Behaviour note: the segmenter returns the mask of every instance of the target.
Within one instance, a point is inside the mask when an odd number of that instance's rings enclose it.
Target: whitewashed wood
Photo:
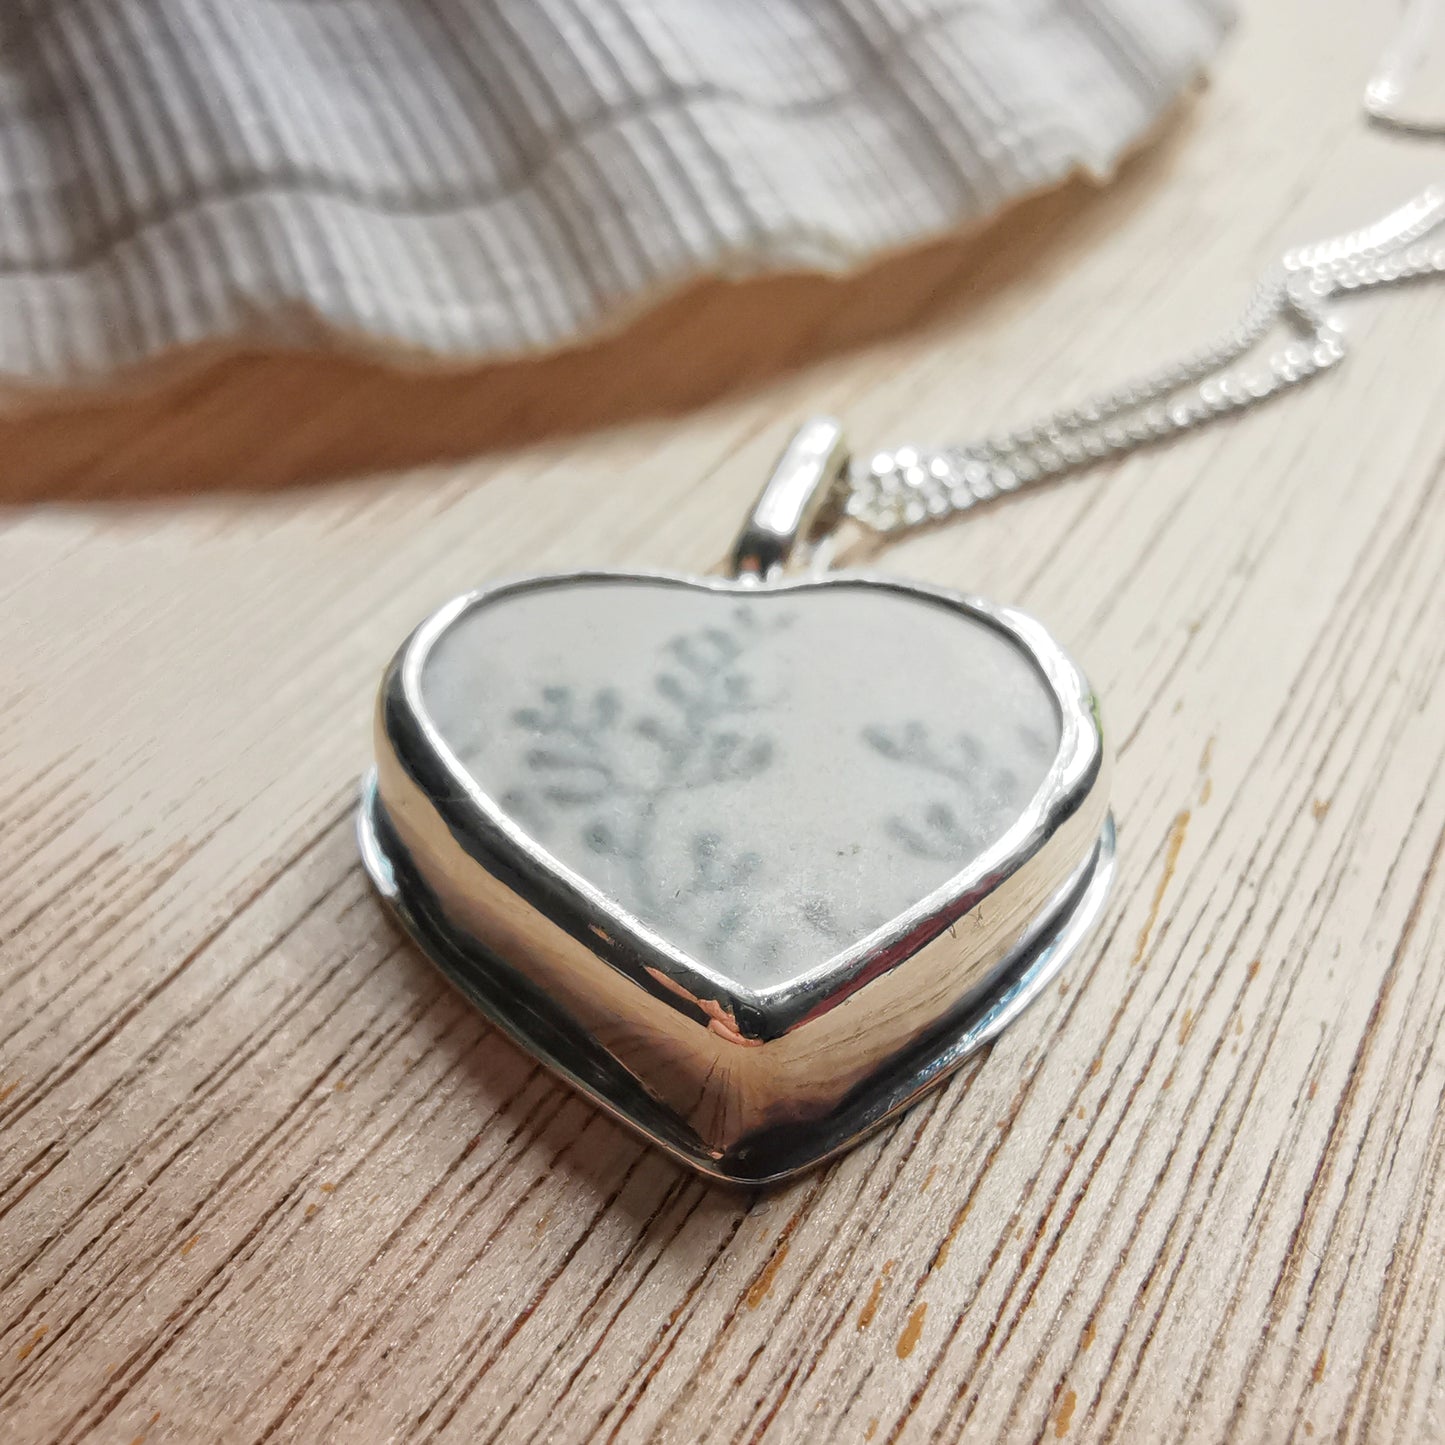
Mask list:
[[[1252,6],[1210,93],[1107,194],[1073,190],[1029,206],[991,234],[897,262],[853,283],[779,282],[677,302],[598,353],[464,377],[395,379],[354,364],[242,359],[143,396],[4,423],[0,735],[0,1420],[6,1440],[467,1440],[1436,1439],[1445,1434],[1444,870],[1445,602],[1437,579],[1445,545],[1445,293],[1421,291],[1367,300],[1351,312],[1357,351],[1339,374],[1269,412],[900,547],[890,565],[1020,603],[1050,621],[1102,689],[1116,750],[1122,875],[1097,945],[988,1056],[878,1139],[777,1195],[752,1199],[698,1183],[622,1133],[492,1035],[386,926],[354,863],[348,814],[377,673],[399,636],[428,607],[489,575],[583,563],[712,565],[794,418],[827,406],[861,439],[972,434],[1178,347],[1242,295],[1259,262],[1288,241],[1371,214],[1439,171],[1439,153],[1362,128],[1354,99],[1388,16],[1297,1]]]

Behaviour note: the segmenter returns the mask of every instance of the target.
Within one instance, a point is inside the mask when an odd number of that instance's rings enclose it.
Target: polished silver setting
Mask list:
[[[778,580],[797,559],[799,548],[816,542],[834,519],[829,516],[830,503],[839,498],[850,459],[841,424],[831,417],[814,417],[799,427],[785,448],[736,541],[732,555],[732,576],[752,582]]]
[[[710,1176],[739,1183],[764,1184],[814,1165],[855,1142],[939,1082],[1016,1017],[1066,962],[1095,922],[1112,877],[1114,841],[1107,805],[1107,762],[1093,696],[1081,673],[1040,625],[1016,611],[941,589],[866,575],[831,574],[799,581],[682,578],[650,573],[579,573],[499,584],[457,599],[423,623],[398,653],[383,682],[377,712],[377,767],[365,786],[359,829],[363,858],[373,881],[422,950],[515,1041],[651,1141]],[[420,678],[429,650],[461,616],[527,589],[567,587],[603,579],[734,594],[838,588],[885,589],[943,606],[996,630],[1031,659],[1058,704],[1061,743],[1044,785],[1012,829],[942,887],[828,962],[779,986],[750,989],[679,951],[531,839],[462,767],[426,713]]]

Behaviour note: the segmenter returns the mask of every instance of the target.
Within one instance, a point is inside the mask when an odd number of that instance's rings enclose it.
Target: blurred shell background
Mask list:
[[[1206,67],[1229,21],[1225,0],[29,0],[0,14],[0,372],[13,379],[62,380],[131,365],[172,346],[224,338],[255,344],[344,343],[451,360],[556,347],[612,327],[697,275],[856,267],[870,257],[974,222],[1079,170],[1102,181]]]

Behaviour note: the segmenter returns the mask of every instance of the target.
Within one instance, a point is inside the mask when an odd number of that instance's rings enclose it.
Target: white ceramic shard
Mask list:
[[[378,720],[378,774],[363,817],[363,846],[371,872],[429,954],[519,1040],[667,1148],[730,1178],[771,1177],[822,1156],[900,1106],[1014,1016],[1079,939],[1106,886],[1109,854],[1102,745],[1087,683],[1037,624],[1004,608],[907,584],[844,576],[770,585],[595,574],[506,584],[444,607],[402,649],[383,687]]]
[[[584,588],[525,592],[465,615],[430,649],[420,677],[424,710],[468,777],[539,847],[686,955],[755,989],[790,983],[887,924],[997,843],[1020,818],[1049,774],[1059,743],[1058,706],[1036,666],[995,628],[889,592],[717,596],[640,583],[600,582]]]

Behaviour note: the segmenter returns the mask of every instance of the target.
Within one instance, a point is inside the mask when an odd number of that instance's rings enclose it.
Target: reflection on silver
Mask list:
[[[1037,622],[977,599],[895,580],[836,574],[800,582],[761,582],[596,573],[506,583],[457,600],[429,619],[402,648],[383,682],[377,715],[377,767],[366,786],[359,827],[363,857],[374,882],[418,944],[478,1006],[524,1047],[650,1140],[713,1177],[762,1184],[810,1166],[851,1144],[939,1081],[1015,1017],[1065,962],[1094,923],[1112,877],[1113,831],[1106,804],[1106,762],[1092,694],[1080,673]],[[459,764],[426,714],[420,679],[429,650],[466,614],[533,589],[567,588],[606,580],[738,595],[842,589],[893,593],[955,611],[975,626],[983,622],[1027,656],[1052,692],[1060,718],[1058,750],[1045,782],[1004,837],[903,913],[821,964],[769,985],[746,983],[714,961],[690,957],[551,855]],[[900,749],[897,738],[878,738],[872,745]]]
[[[845,477],[850,458],[841,424],[831,417],[813,417],[796,430],[778,461],[733,547],[732,576],[752,581],[774,581],[783,575],[798,548],[813,545],[834,519],[828,516],[829,502],[840,501],[839,488]]]

